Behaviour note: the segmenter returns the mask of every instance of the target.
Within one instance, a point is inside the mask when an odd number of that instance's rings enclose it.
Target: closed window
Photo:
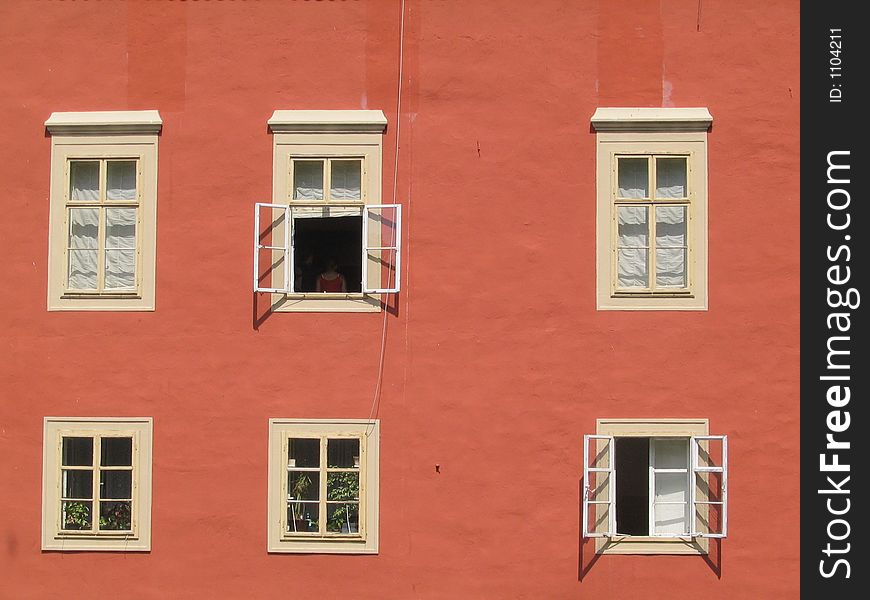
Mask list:
[[[269,484],[269,552],[345,553],[377,553],[378,525],[378,446],[379,424],[375,421],[347,421],[291,420],[271,419],[270,424]]]
[[[47,418],[45,422],[44,465],[43,550],[150,550],[151,465],[151,419],[106,419]]]
[[[52,152],[48,310],[153,310],[155,302],[157,168],[157,135],[162,125],[156,110],[100,113],[53,113],[45,124],[52,136]]]
[[[599,108],[592,119],[597,139],[597,307],[603,310],[705,310],[707,306],[707,131],[712,120],[706,109]]]

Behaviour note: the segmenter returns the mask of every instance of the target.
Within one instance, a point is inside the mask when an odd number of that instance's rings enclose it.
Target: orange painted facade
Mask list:
[[[398,105],[401,2],[3,2],[0,6],[0,175],[5,197],[0,225],[0,315],[0,598],[90,597],[126,590],[130,598],[427,598],[795,598],[798,593],[799,91],[798,2],[642,2],[441,2],[405,1],[401,101]],[[384,323],[384,314],[270,313],[251,290],[252,203],[272,197],[272,137],[265,123],[275,109],[379,109],[389,119],[383,146],[383,200],[404,205],[402,289]],[[707,107],[714,118],[708,139],[709,311],[699,312],[595,310],[595,136],[589,120],[597,107]],[[43,124],[53,111],[160,110],[156,302],[155,312],[47,312],[50,139]],[[604,417],[702,417],[730,442],[729,535],[707,556],[598,556],[580,533],[582,438]],[[370,557],[266,553],[268,418],[369,418],[376,396],[383,335],[383,372],[376,412],[380,422],[380,552]],[[43,421],[45,416],[148,416],[154,419],[152,550],[144,554],[40,551]]]

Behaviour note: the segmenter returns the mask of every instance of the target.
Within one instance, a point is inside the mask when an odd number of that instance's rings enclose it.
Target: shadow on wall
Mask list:
[[[580,523],[580,531],[578,531],[578,581],[582,582],[603,555],[596,553],[596,538],[584,538],[582,534],[583,510],[584,480],[580,477],[579,484],[578,523]],[[719,580],[722,578],[722,553],[721,538],[709,539],[709,554],[699,556]],[[617,559],[622,558],[617,556],[610,556],[609,559]]]

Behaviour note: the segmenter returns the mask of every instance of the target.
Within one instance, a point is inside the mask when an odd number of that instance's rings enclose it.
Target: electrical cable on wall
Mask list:
[[[401,98],[402,94],[404,34],[405,0],[401,0],[401,5],[398,72],[397,83],[396,126],[392,195],[392,204],[398,204],[397,195],[401,119]],[[379,409],[379,400],[382,387],[388,319],[388,310],[383,310],[382,332],[378,365],[375,388],[371,407],[368,419],[369,423],[366,436],[370,435],[376,417]],[[400,231],[394,229],[394,235],[401,235]],[[399,278],[401,273],[395,272],[394,277]],[[401,239],[398,239],[396,245],[401,246]],[[406,270],[408,263],[406,259]]]

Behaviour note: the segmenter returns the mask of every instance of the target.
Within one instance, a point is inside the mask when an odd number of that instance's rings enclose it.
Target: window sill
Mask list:
[[[272,294],[272,311],[277,312],[379,312],[383,309],[380,299],[375,295],[356,293],[319,293],[314,292],[301,294]]]
[[[143,297],[139,293],[135,292],[124,293],[122,292],[111,293],[77,292],[66,292],[59,298],[63,300],[68,299],[122,299],[139,300]]]
[[[693,292],[689,290],[661,291],[635,291],[622,290],[611,293],[611,297],[616,298],[634,298],[638,297],[661,298],[694,298],[695,296]]]
[[[596,540],[596,553],[601,554],[647,555],[654,554],[691,555],[704,555],[708,554],[709,541],[705,538],[695,538],[688,536],[670,538],[647,536],[615,536]]]

